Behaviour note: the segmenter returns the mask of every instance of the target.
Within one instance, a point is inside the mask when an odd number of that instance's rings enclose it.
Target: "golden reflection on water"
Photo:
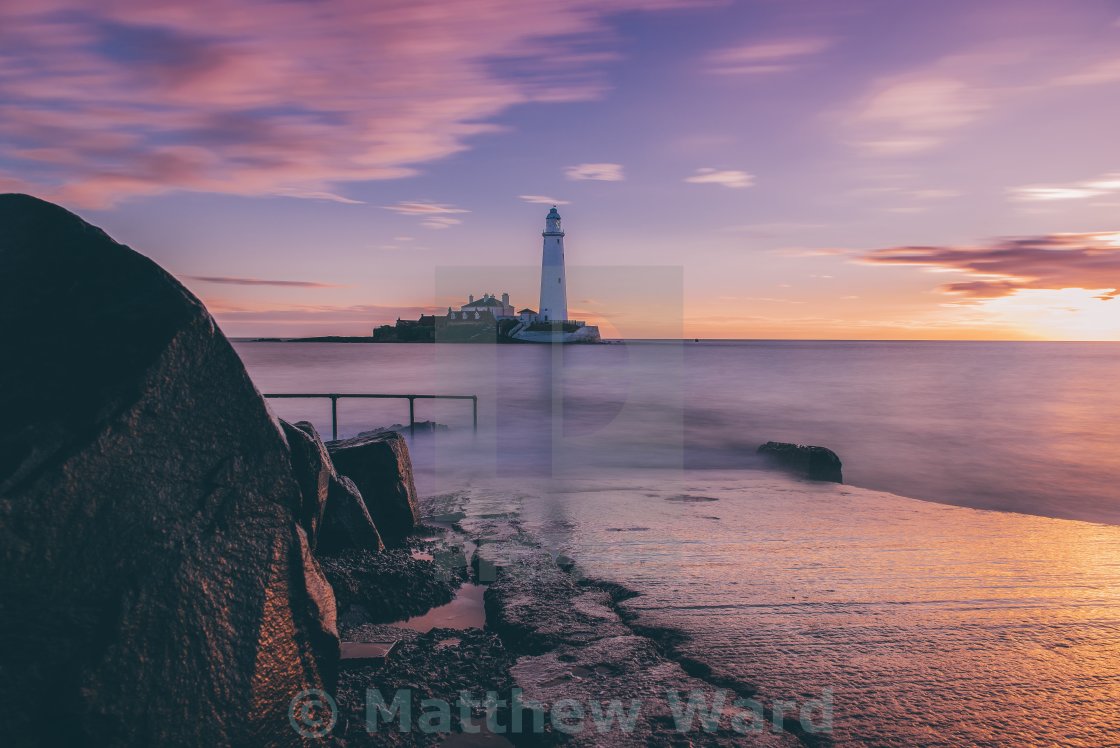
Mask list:
[[[834,689],[836,741],[880,745],[1100,745],[1120,743],[1120,527],[952,507],[843,486],[802,483],[757,473],[692,473],[682,480],[649,475],[643,485],[598,480],[557,484],[548,497],[524,497],[522,511],[559,549],[575,557],[589,574],[626,583],[645,594],[626,603],[648,621],[684,629],[695,636],[686,653],[757,685],[766,698],[807,697]]]

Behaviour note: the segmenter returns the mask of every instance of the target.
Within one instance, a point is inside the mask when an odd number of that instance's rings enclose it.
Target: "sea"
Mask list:
[[[677,629],[689,635],[681,653],[710,666],[716,674],[752,683],[765,703],[827,703],[832,722],[828,736],[836,745],[1120,746],[1120,343],[717,341],[625,341],[589,346],[237,342],[235,346],[261,392],[474,395],[473,400],[415,399],[415,418],[447,425],[448,430],[414,437],[411,447],[421,494],[463,496],[471,512],[516,515],[554,551],[575,559],[578,573],[627,586],[641,594],[625,603],[643,625]],[[843,460],[844,484],[815,483],[774,472],[757,458],[757,446],[771,440],[829,447]],[[409,423],[407,399],[339,399],[336,432],[343,438],[375,427]],[[311,420],[327,438],[332,434],[331,402],[323,399],[271,400],[275,413],[288,420]]]

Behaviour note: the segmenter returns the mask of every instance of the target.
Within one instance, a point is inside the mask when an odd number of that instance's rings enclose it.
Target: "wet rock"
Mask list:
[[[299,486],[302,500],[295,510],[297,518],[305,531],[312,548],[317,547],[318,533],[328,496],[328,488],[334,470],[322,440],[312,424],[304,421],[293,424],[280,421],[289,446],[292,471]]]
[[[0,456],[0,698],[8,715],[4,727],[6,744],[133,745],[287,745],[302,742],[288,723],[291,696],[329,681],[332,600],[301,537],[292,508],[302,502],[279,425],[255,389],[238,357],[199,301],[157,265],[59,207],[22,195],[2,195],[0,199],[0,324],[9,354],[0,368]]]
[[[842,462],[833,451],[823,447],[791,444],[770,441],[760,446],[757,451],[773,465],[782,469],[813,480],[842,483]]]
[[[460,571],[446,569],[431,561],[414,558],[406,549],[390,549],[379,554],[366,551],[345,551],[336,555],[320,555],[319,560],[325,575],[334,589],[339,615],[351,626],[361,623],[385,623],[402,620],[421,614],[436,606],[450,602],[463,577]],[[353,607],[360,607],[363,621],[350,614]]]
[[[523,693],[525,703],[537,703],[551,718],[553,705],[570,699],[583,706],[583,719],[575,723],[582,728],[578,733],[566,735],[565,745],[588,746],[639,747],[653,745],[712,746],[780,746],[795,748],[801,745],[792,734],[775,733],[759,719],[757,732],[735,730],[731,716],[748,712],[732,706],[740,696],[724,690],[722,717],[710,732],[702,728],[697,718],[690,724],[677,724],[668,695],[671,691],[683,704],[697,694],[709,705],[714,704],[720,690],[709,683],[688,675],[677,663],[665,658],[650,639],[640,636],[625,634],[598,639],[579,646],[563,646],[540,655],[519,657],[511,669],[511,675]],[[599,704],[602,712],[607,712],[611,701],[618,703],[622,713],[634,718],[624,730],[616,719],[597,725],[586,705]]]
[[[316,550],[321,554],[335,554],[351,549],[379,552],[385,547],[377,528],[356,485],[346,476],[332,475],[328,482],[328,492]]]
[[[319,563],[312,553],[306,533],[298,524],[295,528],[300,555],[300,563],[298,571],[302,578],[298,578],[295,587],[296,594],[306,596],[298,602],[306,605],[312,613],[308,634],[326,689],[332,691],[336,683],[340,651],[340,641],[337,620],[336,600],[333,589],[325,576]]]
[[[501,727],[492,734],[487,734],[485,710],[480,707],[467,709],[472,731],[480,734],[464,735],[459,696],[465,692],[471,700],[483,701],[488,691],[508,700],[514,684],[509,675],[513,659],[495,634],[478,629],[457,630],[434,629],[429,633],[400,640],[384,665],[346,668],[340,677],[337,699],[340,712],[339,736],[350,746],[405,746],[468,745],[506,746],[512,745],[501,734],[509,722],[508,714],[501,710],[495,716],[495,724]],[[380,723],[378,732],[371,734],[367,728],[367,689],[376,689],[388,705],[399,691],[410,704],[413,719],[410,731],[399,732],[399,721],[388,725]],[[450,721],[446,731],[425,730],[421,717],[427,699],[437,699],[451,704]]]
[[[410,434],[415,433],[416,435],[449,432],[450,428],[448,425],[439,423],[434,421],[422,420],[410,425],[396,423],[387,427],[381,427],[374,429],[360,432],[356,435],[360,437],[381,435],[390,432],[396,432],[402,434]]]
[[[607,637],[626,635],[631,633],[611,607],[610,596],[603,590],[581,588],[570,574],[561,569],[546,551],[536,551],[521,557],[515,563],[498,569],[497,578],[484,594],[488,625],[500,633],[505,641],[516,651],[536,654],[554,649],[562,645],[577,645]]]
[[[539,549],[499,568],[498,578],[486,593],[487,623],[518,656],[510,671],[526,705],[536,705],[543,714],[544,738],[575,746],[638,746],[657,745],[724,746],[752,745],[797,747],[798,739],[786,732],[775,733],[760,721],[761,732],[738,732],[731,718],[746,711],[732,708],[733,701],[750,696],[691,674],[665,653],[682,635],[677,632],[636,627],[629,612],[623,617],[619,603],[637,596],[621,586],[587,581],[579,584]],[[680,732],[668,696],[671,691],[686,703],[695,693],[713,703],[722,689],[727,707],[721,722],[710,733],[695,722]],[[633,710],[633,721],[623,730],[616,719],[602,731],[587,708],[593,703],[608,712],[610,702],[619,703],[628,716]],[[555,706],[573,701],[582,708],[582,718],[564,727],[555,723]]]
[[[406,537],[419,522],[416,491],[407,444],[401,434],[389,432],[330,442],[326,445],[337,472],[352,479],[360,492],[385,544],[389,546],[403,546]]]

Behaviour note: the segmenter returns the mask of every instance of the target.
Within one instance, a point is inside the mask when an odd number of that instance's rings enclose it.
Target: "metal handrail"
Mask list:
[[[477,434],[478,426],[478,395],[472,395],[395,394],[347,393],[266,393],[262,396],[266,398],[291,399],[310,399],[327,398],[331,400],[332,429],[332,440],[337,440],[338,436],[337,400],[344,398],[369,399],[407,399],[409,403],[409,429],[411,438],[415,436],[415,399],[435,399],[472,400],[473,431]]]

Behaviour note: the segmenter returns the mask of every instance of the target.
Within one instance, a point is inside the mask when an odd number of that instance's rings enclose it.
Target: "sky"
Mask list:
[[[1120,0],[742,0],[405,0],[198,0],[181,4],[131,0],[4,0],[0,5],[0,191],[26,192],[60,203],[161,264],[203,299],[229,336],[367,334],[376,325],[460,305],[471,294],[510,292],[515,307],[535,307],[544,215],[556,203],[565,221],[570,313],[624,337],[1120,340]]]

